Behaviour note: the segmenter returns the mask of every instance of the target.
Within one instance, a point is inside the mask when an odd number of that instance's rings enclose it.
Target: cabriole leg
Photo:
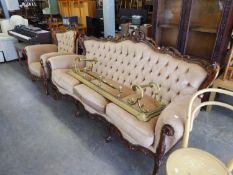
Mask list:
[[[154,166],[153,175],[158,175],[159,173],[159,169],[161,164],[166,150],[166,146],[165,141],[166,136],[173,136],[174,134],[174,130],[172,126],[168,125],[164,125],[161,130],[160,136],[160,140],[158,145],[156,149],[156,152],[154,156]]]

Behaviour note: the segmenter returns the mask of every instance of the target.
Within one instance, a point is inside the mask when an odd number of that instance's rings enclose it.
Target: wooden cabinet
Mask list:
[[[58,0],[59,5],[60,13],[63,16],[78,16],[78,23],[81,25],[86,27],[86,16],[96,17],[96,1],[94,0]]]
[[[159,45],[164,46],[172,46],[178,49],[182,54],[186,54],[195,57],[201,57],[205,59],[211,60],[213,62],[224,63],[228,44],[233,25],[233,0],[154,0],[153,19],[153,36],[156,40]]]
[[[158,8],[158,15],[159,13],[157,20],[156,40],[160,45],[167,46],[171,46],[176,47],[176,43],[178,35],[179,29],[180,18],[180,14],[182,9],[182,0],[163,0],[160,2],[160,6]]]

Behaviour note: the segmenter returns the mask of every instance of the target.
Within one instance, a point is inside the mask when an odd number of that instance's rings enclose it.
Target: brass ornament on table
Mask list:
[[[121,86],[120,85],[118,89],[119,93],[117,94],[117,98],[121,98],[121,94],[124,92],[122,91],[123,87]]]
[[[84,56],[83,55],[79,55],[76,59],[75,57],[74,66],[74,68],[77,73],[79,72],[79,74],[82,70],[84,72],[91,71],[95,63],[96,64],[98,62],[97,58],[89,59],[88,59]],[[78,65],[77,62],[79,63],[83,61],[87,62],[91,62],[90,66],[87,66],[81,69],[76,65]]]
[[[148,87],[152,88],[156,91],[155,92],[154,102],[161,102],[160,99],[160,89],[158,84],[153,82],[148,83],[150,84],[142,85],[133,85],[132,88],[133,91],[136,92],[137,96],[136,98],[132,97],[127,100],[130,105],[134,105],[137,104],[139,108],[142,112],[148,113],[149,111],[149,109],[146,109],[144,104],[142,103],[141,102],[141,101],[144,97],[144,89]]]

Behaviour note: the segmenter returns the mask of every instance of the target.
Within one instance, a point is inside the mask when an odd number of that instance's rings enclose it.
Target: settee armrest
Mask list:
[[[76,55],[72,53],[58,52],[51,52],[49,53],[48,53],[41,55],[40,60],[41,63],[45,66],[47,63],[48,59],[53,57],[65,55]]]
[[[40,57],[44,54],[52,52],[57,52],[58,49],[56,45],[54,44],[42,44],[40,45],[32,45],[25,47],[26,52],[28,61],[28,65],[29,64],[33,62],[38,62],[40,61]]]
[[[42,69],[45,75],[48,75],[48,71],[47,64],[48,59],[54,57],[64,55],[75,55],[72,53],[58,52],[51,52],[49,53],[48,53],[41,55],[40,60],[41,66],[42,64]]]
[[[164,141],[165,143],[165,153],[171,149],[181,138],[183,136],[185,123],[188,113],[187,115],[189,103],[192,97],[192,95],[184,95],[186,96],[181,96],[177,97],[163,110],[158,119],[155,129],[155,138],[154,149],[158,148],[160,140],[161,132],[162,128],[164,128],[164,126],[170,126],[173,130],[173,132],[171,136],[167,136]],[[193,109],[199,104],[201,103],[201,99],[197,98],[195,102],[194,101]]]
[[[56,69],[70,69],[74,67],[74,62],[77,57],[77,55],[62,55],[60,56],[56,56],[48,59],[48,63],[49,63],[51,71],[55,70]],[[83,61],[81,62],[79,62],[79,67],[82,68],[85,66],[85,62]]]

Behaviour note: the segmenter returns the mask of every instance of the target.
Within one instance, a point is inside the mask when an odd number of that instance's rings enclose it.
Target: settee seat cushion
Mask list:
[[[78,85],[79,84],[81,83],[79,81],[68,74],[66,73],[72,69],[57,69],[52,71],[52,81],[61,88],[67,91],[71,94],[73,94],[73,90],[74,86]]]
[[[140,121],[135,117],[120,107],[116,105],[113,103],[109,103],[106,108],[106,114],[109,118],[112,124],[114,124],[121,132],[124,138],[124,135],[128,136],[133,139],[134,142],[141,145],[142,146],[147,147],[151,146],[154,142],[155,135],[154,133],[155,127],[157,120],[158,116],[153,118],[147,122]]]
[[[102,113],[103,113],[104,115],[106,106],[109,102],[109,101],[101,95],[95,91],[83,84],[81,84],[79,85],[74,87],[74,94],[80,98],[82,102],[96,110],[97,112]]]
[[[42,75],[41,66],[40,62],[33,62],[31,63],[30,63],[28,67],[29,67],[29,70],[31,74],[37,77],[41,77]]]

